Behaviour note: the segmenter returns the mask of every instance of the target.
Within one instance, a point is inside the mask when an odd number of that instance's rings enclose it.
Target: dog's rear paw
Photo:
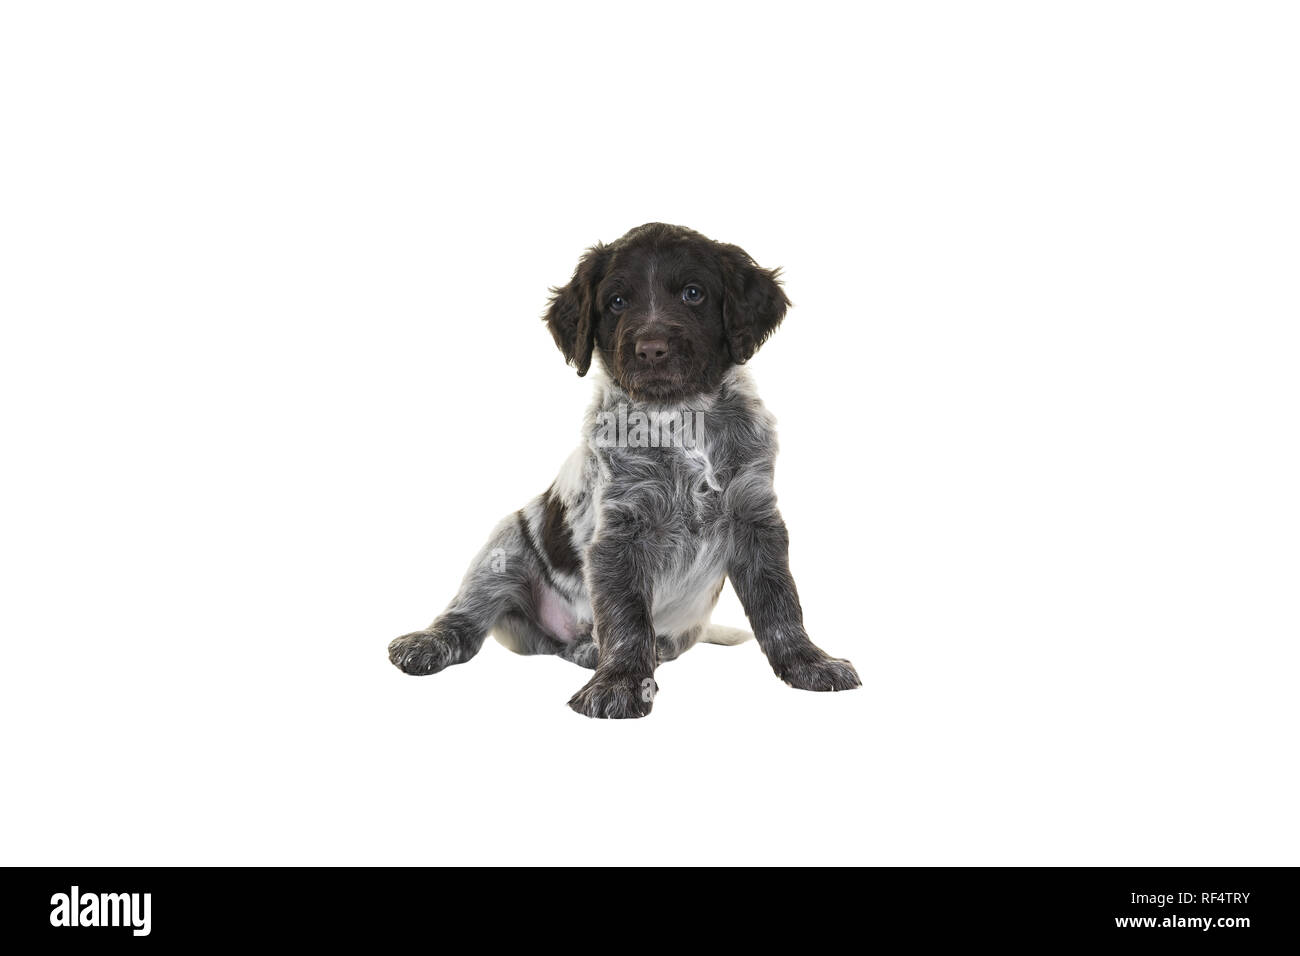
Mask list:
[[[389,660],[408,675],[426,675],[436,673],[457,661],[456,651],[447,638],[427,630],[410,633],[394,640],[388,646]]]
[[[560,657],[585,668],[594,670],[597,666],[599,658],[599,650],[594,641],[587,639],[563,647],[559,654]]]
[[[861,681],[854,667],[848,660],[834,658],[813,647],[810,651],[797,653],[774,667],[778,677],[791,686],[799,689],[822,692],[850,690],[861,686]]]
[[[652,677],[638,678],[627,676],[596,676],[569,701],[569,706],[575,711],[588,717],[614,719],[643,717],[650,713],[658,687]]]

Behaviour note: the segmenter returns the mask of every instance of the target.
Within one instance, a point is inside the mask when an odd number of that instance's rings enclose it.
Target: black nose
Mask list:
[[[669,353],[669,347],[667,339],[640,339],[636,341],[635,346],[637,358],[641,361],[654,365],[663,361]]]

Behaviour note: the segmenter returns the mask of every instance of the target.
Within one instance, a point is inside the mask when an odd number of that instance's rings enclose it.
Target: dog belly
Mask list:
[[[537,590],[536,607],[538,622],[545,631],[553,638],[564,643],[572,643],[579,634],[579,628],[576,611],[572,604],[549,587],[544,585]]]
[[[707,622],[716,603],[723,583],[724,573],[719,569],[711,569],[711,573],[685,581],[680,580],[664,582],[657,586],[651,612],[652,623],[656,634],[674,636],[684,634]]]

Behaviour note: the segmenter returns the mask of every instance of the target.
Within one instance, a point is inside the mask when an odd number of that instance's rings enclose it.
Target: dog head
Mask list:
[[[585,252],[568,284],[554,289],[544,318],[560,350],[581,375],[586,375],[594,355],[615,382],[637,401],[676,402],[715,389],[730,366],[746,362],[782,321],[790,303],[780,285],[779,270],[762,269],[738,246],[715,242],[686,227],[652,223],[637,227],[611,244],[598,244]]]

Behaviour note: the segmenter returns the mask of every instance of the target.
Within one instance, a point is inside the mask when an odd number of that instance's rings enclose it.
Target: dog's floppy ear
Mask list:
[[[724,289],[722,310],[728,345],[733,360],[739,365],[747,362],[782,321],[790,304],[779,280],[780,269],[763,269],[742,249],[733,245],[721,245],[720,266]]]
[[[580,261],[571,280],[565,286],[552,288],[550,303],[544,317],[552,336],[568,362],[576,368],[579,376],[586,375],[591,362],[599,313],[599,304],[596,300],[596,288],[602,278],[609,255],[607,247],[599,243],[587,250]]]

